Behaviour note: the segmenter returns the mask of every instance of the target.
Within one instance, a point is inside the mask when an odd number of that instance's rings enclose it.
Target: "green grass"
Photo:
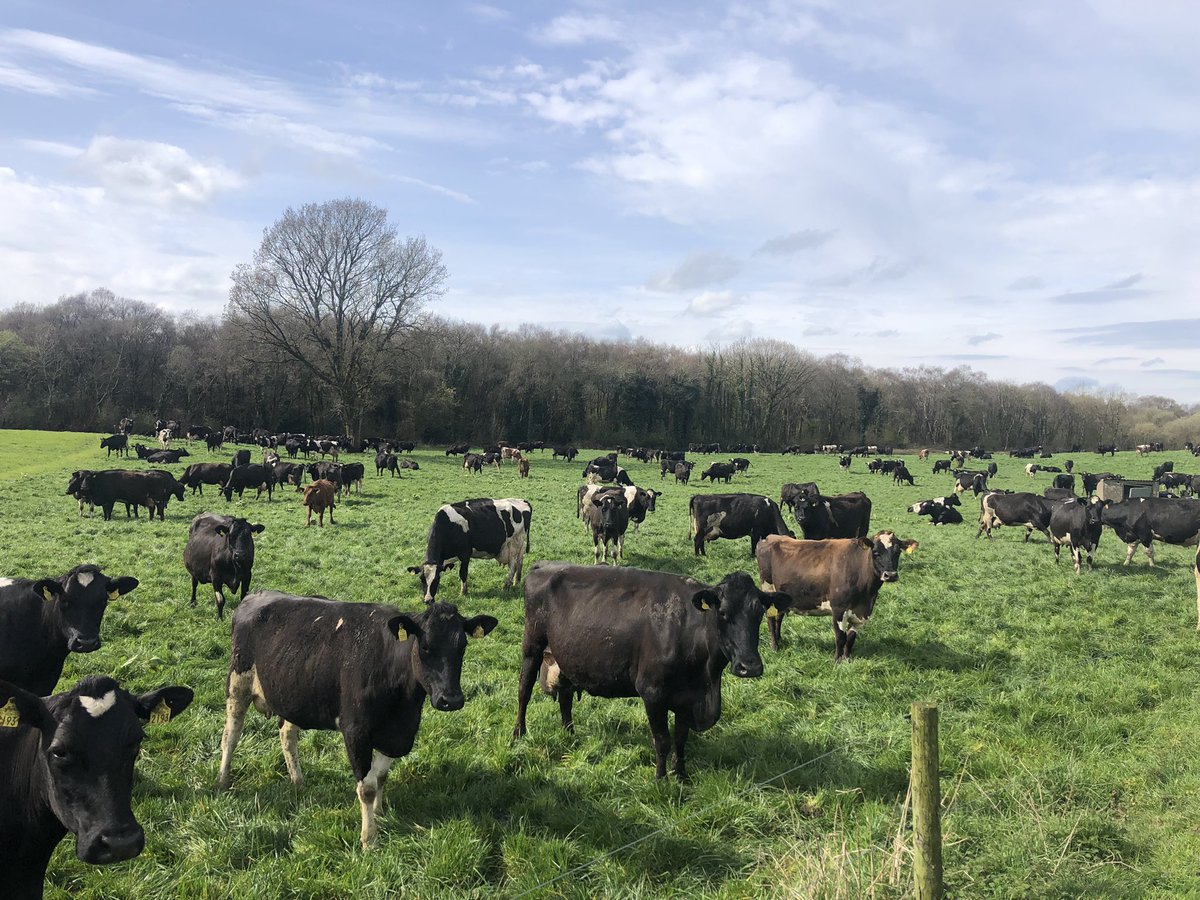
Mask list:
[[[492,561],[474,561],[464,614],[496,614],[500,628],[468,649],[463,679],[468,705],[455,714],[426,711],[415,751],[392,769],[377,851],[359,851],[357,800],[339,735],[308,731],[299,744],[307,784],[295,789],[285,775],[274,722],[250,712],[228,794],[214,795],[229,639],[204,586],[194,610],[181,558],[188,522],[200,510],[234,511],[267,526],[258,543],[255,586],[419,609],[417,581],[403,569],[420,561],[428,523],[440,503],[476,496],[526,496],[534,508],[532,557],[591,562],[591,547],[573,513],[582,459],[571,466],[535,452],[530,480],[518,480],[514,467],[470,478],[438,451],[416,453],[423,470],[404,479],[375,478],[369,456],[365,493],[337,508],[338,525],[307,529],[296,493],[227,504],[215,491],[169,506],[166,522],[83,517],[63,491],[71,469],[108,466],[95,435],[0,431],[0,576],[55,576],[84,561],[140,578],[140,588],[108,608],[100,652],[69,657],[63,687],[85,674],[112,673],[133,690],[180,682],[196,688],[196,703],[178,720],[151,730],[139,761],[133,808],[147,831],[147,849],[137,860],[104,869],[78,863],[69,837],[51,861],[49,897],[259,897],[510,896],[535,888],[535,896],[891,897],[908,895],[911,840],[905,806],[911,701],[940,701],[947,882],[955,897],[1166,897],[1200,895],[1200,718],[1192,550],[1161,547],[1158,568],[1119,565],[1125,549],[1108,532],[1101,543],[1096,571],[1075,577],[1067,560],[1057,566],[1042,536],[1022,544],[1023,529],[1001,529],[991,541],[975,540],[976,505],[967,495],[962,526],[934,529],[903,510],[915,500],[947,493],[951,481],[910,458],[914,489],[866,474],[862,460],[844,475],[833,457],[756,456],[748,477],[726,489],[777,495],[782,481],[816,479],[827,493],[864,489],[874,501],[873,525],[922,542],[915,555],[903,557],[900,583],[886,586],[850,665],[834,667],[829,620],[787,618],[782,651],[763,650],[767,673],[758,681],[724,680],[724,718],[689,742],[690,785],[657,781],[641,703],[585,698],[576,706],[576,735],[562,733],[555,703],[535,694],[527,739],[511,744],[522,621],[520,593],[502,590],[503,570]],[[710,581],[750,564],[747,540],[709,544],[708,558],[694,559],[687,536],[687,497],[713,487],[665,485],[659,509],[626,544],[626,564],[686,573]],[[1168,457],[1184,472],[1198,467],[1185,453],[1104,459],[1082,452],[1076,468],[1143,476]],[[1042,490],[1053,476],[1025,477],[1022,461],[1000,458],[996,487]],[[657,464],[628,464],[640,482],[659,487]],[[191,461],[228,458],[193,447]],[[587,864],[545,889],[538,885]]]

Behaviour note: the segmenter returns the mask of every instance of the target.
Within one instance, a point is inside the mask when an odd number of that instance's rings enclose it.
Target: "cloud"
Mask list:
[[[989,332],[984,334],[969,335],[966,339],[966,343],[971,346],[977,346],[981,344],[1001,338],[1000,334],[993,332]]]
[[[476,2],[466,4],[466,10],[481,21],[490,22],[501,22],[510,20],[513,16],[509,11],[498,7],[483,3]]]
[[[660,291],[682,291],[693,290],[724,283],[738,275],[742,268],[741,262],[731,256],[715,251],[699,251],[691,254],[674,270],[654,276],[647,282],[647,287]]]
[[[76,168],[95,179],[111,194],[122,199],[168,207],[176,204],[205,205],[218,193],[241,186],[242,178],[218,162],[196,160],[180,147],[164,143],[97,136],[93,139],[86,150],[77,157]]]
[[[1106,365],[1116,363],[1123,363],[1135,361],[1138,357],[1126,356],[1111,356],[1109,357],[1104,357],[1096,360],[1093,365],[1098,366]]]
[[[1002,360],[1010,358],[1006,355],[1002,354],[987,354],[961,353],[959,354],[943,354],[938,358],[954,361],[962,361],[969,362]]]
[[[1120,322],[1097,326],[1057,329],[1056,333],[1067,335],[1067,339],[1074,344],[1108,346],[1124,346],[1133,348],[1153,350],[1166,349],[1194,349],[1197,345],[1197,336],[1200,332],[1200,319],[1169,319],[1153,321]]]
[[[837,333],[835,328],[827,326],[808,326],[801,332],[802,336],[809,337],[825,336]]]
[[[877,256],[867,265],[842,273],[814,279],[811,284],[821,287],[845,287],[862,284],[879,284],[903,279],[911,270],[911,263],[903,261],[890,261]]]
[[[740,300],[730,291],[722,291],[716,292],[708,291],[700,294],[691,300],[685,308],[685,313],[700,316],[712,316],[724,311],[738,304]]]
[[[901,333],[895,329],[884,329],[871,333],[871,336],[885,339],[898,337]]]
[[[1143,361],[1139,364],[1141,368],[1149,368],[1165,366],[1167,361],[1161,357],[1155,357]]]
[[[21,67],[0,62],[0,87],[19,92],[52,97],[64,97],[96,93],[86,86],[73,84],[50,76],[25,69]]]
[[[1042,278],[1034,275],[1026,275],[1013,280],[1008,286],[1008,290],[1013,291],[1019,291],[1038,290],[1045,287],[1045,283]]]
[[[570,45],[598,42],[609,42],[622,40],[623,34],[621,27],[614,19],[598,15],[565,14],[554,19],[549,24],[534,33],[535,39],[549,44]]]
[[[1157,292],[1133,287],[1144,279],[1140,272],[1104,285],[1097,289],[1059,294],[1050,298],[1052,302],[1072,304],[1095,303],[1107,303],[1149,295]]]
[[[1143,277],[1141,273],[1136,273],[1113,282],[1104,286],[1101,290],[1110,291],[1130,288],[1142,281]]]
[[[744,318],[732,321],[726,321],[708,331],[705,336],[705,340],[721,343],[729,343],[753,337],[755,333],[754,325]]]
[[[804,250],[818,247],[827,242],[833,235],[832,231],[816,229],[805,229],[772,238],[766,241],[755,251],[755,255],[765,255],[781,257],[794,255]]]
[[[1062,393],[1094,389],[1100,387],[1100,382],[1093,378],[1081,376],[1069,376],[1058,380],[1054,385],[1055,389]]]

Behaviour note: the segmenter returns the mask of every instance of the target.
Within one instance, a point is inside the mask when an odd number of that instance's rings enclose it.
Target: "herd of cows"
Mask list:
[[[390,765],[414,747],[426,699],[439,712],[464,707],[461,673],[468,642],[488,635],[499,623],[489,614],[464,618],[455,605],[437,600],[443,574],[457,569],[460,595],[467,595],[470,560],[490,557],[506,568],[505,588],[524,582],[524,623],[514,739],[526,734],[526,711],[536,682],[559,703],[562,727],[573,731],[573,702],[580,695],[641,698],[649,725],[658,777],[664,777],[674,750],[673,772],[684,779],[688,733],[707,730],[720,719],[722,673],[750,679],[763,674],[758,637],[765,617],[772,648],[778,651],[786,614],[831,617],[835,662],[845,662],[873,612],[882,585],[898,581],[900,560],[919,543],[871,526],[872,502],[865,492],[825,495],[814,482],[783,484],[779,499],[751,493],[695,493],[687,506],[692,553],[703,556],[710,541],[747,539],[758,580],[738,569],[713,586],[681,575],[620,566],[628,527],[638,528],[655,510],[660,490],[635,484],[617,451],[586,463],[574,508],[593,544],[595,566],[542,561],[523,571],[531,545],[533,506],[523,498],[477,498],[440,506],[433,515],[422,562],[407,569],[418,578],[426,608],[418,615],[382,605],[250,590],[259,523],[206,510],[193,517],[182,552],[195,606],[198,584],[212,585],[218,618],[223,616],[227,591],[241,596],[234,611],[218,789],[231,787],[235,752],[249,707],[279,720],[284,761],[292,782],[302,782],[296,741],[304,728],[341,732],[356,784],[363,847],[372,846]],[[131,810],[134,759],[146,727],[185,711],[194,692],[180,685],[132,695],[107,676],[85,678],[69,691],[51,696],[69,655],[98,649],[106,605],[138,587],[138,580],[83,564],[54,579],[0,578],[0,765],[12,776],[0,785],[0,895],[39,897],[49,856],[68,831],[76,835],[79,859],[104,864],[140,854],[145,837]],[[1091,559],[1105,525],[1127,545],[1126,565],[1141,544],[1153,566],[1153,541],[1198,547],[1195,575],[1200,629],[1200,502],[1164,495],[1200,491],[1200,479],[1156,468],[1154,482],[1164,496],[1114,502],[1093,495],[1110,473],[1080,473],[1083,493],[1076,495],[1074,466],[1026,465],[1057,474],[1043,494],[989,489],[998,468],[978,447],[934,461],[932,476],[949,473],[952,487],[944,496],[915,501],[906,510],[942,527],[963,524],[961,495],[970,490],[980,501],[978,537],[1006,525],[1044,533],[1057,554],[1068,546],[1077,574]],[[84,506],[100,506],[107,521],[119,502],[136,518],[140,506],[162,520],[169,500],[216,485],[228,503],[251,487],[257,498],[287,484],[301,492],[309,517],[331,513],[338,498],[362,486],[365,464],[337,460],[348,445],[344,438],[244,434],[263,449],[262,463],[243,447],[226,463],[193,463],[178,480],[168,470],[82,470],[72,473],[66,492]],[[625,456],[660,465],[658,476],[688,485],[693,464],[686,453],[626,449]],[[532,444],[446,450],[487,466],[511,459],[527,477]],[[351,445],[351,453],[375,449],[376,476],[398,475],[411,444],[381,441],[372,447]],[[912,486],[915,480],[904,461],[876,458],[865,466],[869,474]],[[751,470],[748,456],[709,464],[701,478],[728,483]],[[826,446],[816,452],[837,453],[842,471],[878,448]],[[188,450],[133,448],[150,464],[179,463]],[[109,453],[128,454],[128,435],[120,431],[100,444]],[[224,433],[189,434],[219,450]],[[554,457],[575,460],[576,448],[552,447]],[[334,461],[293,462],[301,454],[331,456]],[[1013,456],[1049,458],[1039,447]],[[177,435],[163,422],[161,446]],[[698,445],[691,452],[720,452],[719,445]],[[800,540],[784,518],[789,510]]]

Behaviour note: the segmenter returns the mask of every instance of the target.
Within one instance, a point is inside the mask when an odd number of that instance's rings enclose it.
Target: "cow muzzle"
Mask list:
[[[898,571],[883,571],[880,576],[882,582],[889,583],[897,582],[899,579],[899,575]]]
[[[462,709],[465,704],[465,699],[461,692],[444,693],[431,701],[434,708],[440,711],[456,711]]]
[[[732,673],[737,677],[742,678],[755,678],[760,677],[763,673],[763,664],[761,659],[747,663],[743,661],[738,661],[732,664],[731,669]]]
[[[140,854],[144,848],[145,840],[144,830],[136,822],[130,826],[103,832],[85,846],[77,841],[77,855],[80,860],[91,864],[102,865],[114,863],[134,858]]]
[[[99,649],[101,645],[101,641],[98,636],[94,637],[85,637],[78,634],[73,634],[68,640],[68,651],[78,653],[89,653]]]

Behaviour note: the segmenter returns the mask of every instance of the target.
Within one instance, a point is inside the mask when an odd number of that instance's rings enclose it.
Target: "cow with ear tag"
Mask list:
[[[90,864],[109,864],[133,858],[142,851],[146,838],[130,807],[134,765],[145,730],[184,711],[194,698],[190,687],[172,686],[141,694],[130,694],[108,676],[85,678],[71,690],[45,699],[5,681],[0,681],[0,809],[0,898],[41,898],[48,858],[68,832],[75,834],[77,859]]]
[[[108,577],[96,565],[79,565],[61,577],[41,580],[0,578],[0,678],[42,696],[52,692],[60,677],[68,652],[89,653],[101,647],[100,626],[108,603],[135,589],[139,583],[134,577]]]
[[[254,593],[240,603],[232,618],[232,650],[227,686],[227,718],[222,742],[218,791],[230,787],[233,757],[249,705],[280,721],[280,738],[287,771],[294,784],[303,782],[296,746],[301,729],[340,730],[355,778],[362,819],[361,842],[365,848],[375,843],[385,781],[392,762],[412,750],[418,732],[426,696],[434,709],[447,712],[461,709],[465,702],[460,676],[468,638],[482,638],[495,628],[498,620],[485,614],[464,619],[452,604],[432,603],[420,614],[405,614],[390,606],[296,596],[268,591]]]
[[[780,615],[792,602],[784,593],[759,591],[745,573],[735,572],[713,586],[668,573],[627,568],[607,569],[539,561],[528,573],[525,585],[525,623],[515,739],[525,735],[527,706],[540,669],[544,686],[554,683],[564,729],[574,731],[573,704],[577,691],[600,697],[640,697],[645,705],[655,756],[657,778],[665,777],[671,739],[667,713],[675,713],[675,775],[686,780],[685,747],[690,730],[705,731],[719,721],[721,710],[721,675],[727,667],[738,678],[759,678],[764,668],[757,648],[763,615]]]
[[[251,583],[255,552],[254,535],[263,533],[263,524],[251,524],[245,519],[205,512],[198,515],[192,521],[183,555],[184,564],[192,578],[192,606],[196,605],[196,592],[199,583],[213,584],[218,619],[222,618],[225,601],[223,589],[227,586],[231,592],[241,591],[241,599],[245,598]]]

